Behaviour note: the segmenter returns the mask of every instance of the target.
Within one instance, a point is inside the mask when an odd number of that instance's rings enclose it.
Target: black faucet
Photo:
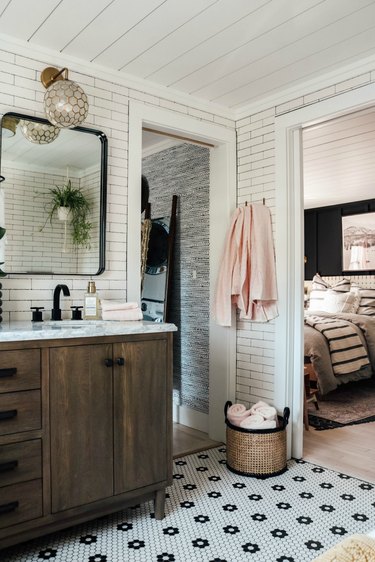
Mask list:
[[[65,284],[59,284],[55,287],[54,291],[53,300],[53,308],[51,312],[51,319],[54,320],[61,320],[60,297],[60,293],[62,289],[64,296],[70,296],[70,292],[68,288]]]

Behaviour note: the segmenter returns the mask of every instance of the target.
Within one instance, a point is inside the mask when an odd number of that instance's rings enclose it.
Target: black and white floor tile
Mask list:
[[[185,562],[191,561],[212,562],[309,562],[349,534],[366,532],[375,529],[375,485],[301,461],[291,461],[286,472],[279,476],[262,480],[232,474],[226,467],[225,446],[184,457],[174,461],[174,486],[169,488],[166,503],[166,516],[161,522],[154,519],[151,502],[39,539],[0,552],[1,562],[39,562],[44,559],[56,562]]]

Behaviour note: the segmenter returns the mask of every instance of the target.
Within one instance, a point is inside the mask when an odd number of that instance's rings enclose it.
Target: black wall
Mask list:
[[[323,276],[335,276],[343,274],[342,265],[342,231],[341,216],[357,214],[375,211],[375,199],[368,200],[306,210],[304,214],[305,222],[305,256],[308,260],[305,264],[305,280],[311,280],[317,271]],[[375,271],[361,271],[354,274],[373,274]]]

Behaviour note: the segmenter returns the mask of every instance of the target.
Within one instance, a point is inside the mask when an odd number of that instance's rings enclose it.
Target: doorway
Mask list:
[[[276,355],[278,359],[278,372],[275,381],[275,401],[278,405],[291,404],[291,421],[288,439],[288,455],[300,459],[303,453],[303,297],[303,257],[304,256],[302,174],[301,135],[303,126],[319,122],[372,105],[375,97],[375,85],[371,84],[352,91],[347,92],[276,118],[276,184],[278,188],[276,195],[276,206],[278,210],[276,225],[276,254],[278,277],[280,312],[276,325]]]
[[[209,347],[207,351],[209,358],[209,408],[207,416],[199,413],[194,416],[194,420],[184,419],[184,424],[199,430],[207,432],[210,438],[216,441],[225,441],[225,430],[223,407],[227,399],[233,400],[235,396],[235,322],[232,328],[223,328],[216,325],[211,313],[217,275],[227,226],[235,206],[236,194],[236,147],[234,131],[211,123],[206,123],[189,116],[131,101],[129,109],[129,170],[128,201],[128,238],[127,271],[133,273],[127,277],[127,295],[130,300],[140,301],[140,233],[141,229],[140,196],[142,149],[142,128],[150,128],[174,135],[189,137],[194,140],[206,142],[214,145],[210,155],[210,161],[209,250],[210,269],[209,278]]]
[[[366,480],[374,480],[375,447],[374,443],[375,429],[375,380],[371,366],[374,361],[371,344],[372,338],[368,328],[372,326],[375,308],[360,306],[360,301],[367,302],[360,296],[373,293],[375,277],[367,271],[373,269],[370,259],[375,250],[371,244],[375,213],[367,212],[375,209],[373,181],[375,166],[373,162],[373,149],[375,141],[375,109],[373,105],[302,129],[302,145],[305,233],[305,319],[310,325],[304,325],[304,340],[305,368],[306,395],[311,397],[307,403],[303,444],[303,459]],[[329,327],[334,328],[336,337],[346,335],[348,339],[328,341],[318,330],[328,327],[327,322],[333,322]],[[362,276],[359,265],[346,258],[358,254],[361,248],[363,252]],[[315,321],[321,322],[316,329],[311,326]],[[368,228],[361,226],[365,218],[368,223]],[[329,345],[336,349],[331,355]],[[362,463],[365,456],[371,461]],[[341,334],[336,332],[340,325]]]

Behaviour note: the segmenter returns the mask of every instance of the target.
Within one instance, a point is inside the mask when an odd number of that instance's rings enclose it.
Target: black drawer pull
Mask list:
[[[13,460],[15,461],[11,461],[5,462],[0,464],[0,473],[10,471],[15,469],[18,465],[18,460]]]
[[[107,358],[106,357],[105,362],[106,367],[112,367],[113,365],[113,360],[109,358]]]
[[[13,376],[17,373],[17,368],[2,368],[4,369],[0,369],[0,378],[12,377]]]
[[[120,357],[116,359],[116,361],[117,365],[122,366],[125,364],[125,361],[123,357]]]
[[[7,504],[0,505],[0,515],[3,514],[5,514],[13,511],[18,508],[19,504],[18,500]]]
[[[0,421],[3,420],[5,420],[13,418],[17,416],[17,411],[16,409],[14,410],[0,411]]]

